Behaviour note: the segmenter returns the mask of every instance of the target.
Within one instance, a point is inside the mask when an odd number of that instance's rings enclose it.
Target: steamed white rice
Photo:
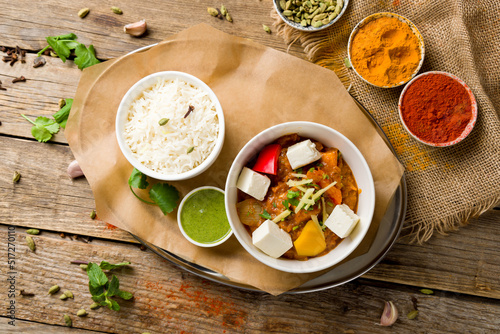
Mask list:
[[[219,123],[215,105],[208,93],[199,88],[181,80],[168,80],[160,79],[154,86],[144,91],[130,106],[127,121],[125,125],[125,140],[137,160],[150,169],[163,174],[179,174],[191,170],[202,163],[214,149],[219,132]],[[170,119],[166,125],[160,126],[159,121],[164,118]],[[190,105],[195,109],[184,119]],[[191,153],[186,153],[193,148]]]

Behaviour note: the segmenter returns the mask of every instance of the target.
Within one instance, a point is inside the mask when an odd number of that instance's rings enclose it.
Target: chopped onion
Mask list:
[[[246,225],[251,226],[259,226],[261,218],[259,215],[263,212],[263,208],[261,204],[257,201],[253,199],[247,199],[243,201],[236,204],[237,211],[241,222]]]
[[[84,174],[77,161],[75,160],[69,164],[69,165],[67,169],[67,174],[72,178],[76,178],[82,176],[84,176]]]
[[[382,326],[390,326],[394,324],[398,317],[398,311],[392,301],[390,301],[385,303],[385,309],[384,307],[383,313],[381,317],[380,324]]]

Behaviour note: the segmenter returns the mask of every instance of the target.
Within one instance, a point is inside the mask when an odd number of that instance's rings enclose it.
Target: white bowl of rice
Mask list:
[[[223,112],[219,101],[211,89],[201,80],[187,73],[172,71],[154,73],[145,77],[132,86],[124,96],[119,106],[116,118],[116,134],[119,147],[126,158],[136,169],[153,178],[166,181],[175,181],[188,179],[200,174],[210,167],[217,158],[223,146],[225,129]]]

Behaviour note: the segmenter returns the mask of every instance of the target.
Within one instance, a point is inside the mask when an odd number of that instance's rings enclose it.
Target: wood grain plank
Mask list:
[[[225,32],[252,39],[265,45],[285,51],[287,47],[281,38],[273,34],[264,33],[262,23],[272,27],[270,13],[273,6],[271,0],[258,1],[236,0],[225,3],[235,22],[231,23],[212,17],[207,12],[207,7],[213,7],[219,4],[207,0],[190,2],[188,8],[184,2],[169,0],[152,0],[147,2],[135,1],[120,1],[119,6],[123,11],[123,15],[113,14],[110,8],[113,4],[95,0],[65,2],[56,0],[49,0],[42,3],[35,3],[26,0],[4,3],[0,15],[0,45],[19,46],[26,49],[39,50],[45,46],[45,37],[72,32],[78,35],[80,41],[85,44],[94,44],[99,58],[104,59],[116,57],[140,47],[156,43],[171,35],[200,23],[207,23]],[[148,25],[148,34],[140,38],[131,37],[123,32],[123,25],[145,19]],[[84,7],[90,8],[90,13],[83,19],[77,18],[77,12]],[[300,49],[294,48],[292,52],[300,55]]]
[[[6,148],[0,161],[0,219],[1,223],[108,239],[135,242],[128,232],[118,229],[112,229],[103,222],[89,219],[89,214],[94,207],[94,200],[90,187],[84,178],[70,180],[66,173],[66,166],[73,158],[68,146],[61,145],[46,144],[0,136],[0,146]],[[436,236],[423,246],[409,245],[402,240],[397,243],[382,262],[364,276],[371,279],[464,293],[500,299],[500,257],[496,237],[500,232],[500,211],[496,210],[486,214],[460,230],[446,237]],[[17,169],[23,176],[20,183],[14,185],[11,180],[12,174]]]
[[[37,54],[27,54],[27,60],[25,64],[18,62],[11,67],[8,63],[0,62],[0,80],[7,91],[0,91],[0,107],[2,111],[0,118],[1,123],[0,134],[19,136],[33,139],[31,132],[32,125],[20,115],[24,114],[34,120],[39,116],[50,117],[59,110],[58,103],[60,98],[74,98],[81,72],[72,61],[62,62],[59,58],[45,57],[47,63],[44,67],[33,68],[32,63]],[[63,129],[51,139],[54,142],[66,143]],[[26,82],[12,83],[12,79],[23,76],[28,80]]]
[[[48,324],[61,325],[63,313],[71,314],[75,328],[117,333],[141,333],[147,331],[151,333],[178,332],[279,333],[324,333],[333,331],[340,333],[414,333],[425,327],[427,333],[456,333],[465,330],[475,333],[494,333],[500,324],[500,305],[498,301],[443,292],[428,296],[420,293],[414,288],[397,285],[388,286],[367,280],[358,280],[337,288],[310,294],[273,296],[231,288],[202,279],[186,273],[148,251],[142,252],[132,245],[99,240],[91,244],[85,244],[59,239],[57,235],[46,233],[34,237],[37,247],[36,253],[29,251],[23,239],[25,234],[18,229],[15,234],[17,279],[16,288],[34,292],[34,297],[16,297],[16,314],[19,319],[31,321],[42,321]],[[93,311],[85,318],[76,318],[75,313],[81,307],[87,308],[92,303],[88,291],[86,273],[77,266],[68,263],[75,259],[95,261],[106,260],[112,262],[127,260],[133,262],[130,267],[116,270],[115,274],[120,278],[120,288],[135,293],[132,301],[119,301],[122,309],[119,313],[103,308]],[[400,317],[392,328],[383,328],[377,325],[385,300],[392,300],[399,309]],[[74,294],[74,300],[59,301],[60,292],[50,297],[46,292],[52,284],[59,284],[62,290],[71,290]],[[416,320],[408,320],[405,315],[415,307],[415,302],[420,314]],[[0,226],[0,240],[7,240],[7,226]],[[1,315],[5,317],[6,298],[1,298]],[[0,253],[6,254],[6,243],[0,243]],[[0,294],[6,295],[6,285],[1,285]]]
[[[463,292],[481,296],[500,299],[500,255],[497,236],[500,235],[500,210],[492,210],[479,218],[471,220],[470,224],[447,236],[437,235],[421,246],[417,245],[407,245],[402,239],[394,246],[381,263],[367,273],[364,277],[390,282],[419,286],[458,292]]]
[[[0,223],[22,226],[88,236],[133,242],[137,241],[127,232],[114,228],[98,219],[92,220],[89,216],[95,205],[91,189],[87,181],[84,177],[72,180],[66,173],[67,166],[74,158],[68,146],[35,142],[31,141],[0,136],[0,145],[3,149],[0,165]],[[22,177],[19,183],[13,184],[12,179],[15,170],[21,173]]]
[[[37,322],[21,320],[15,320],[15,326],[11,328],[11,325],[3,324],[6,323],[5,318],[0,318],[0,322],[2,325],[0,328],[0,334],[13,333],[42,334],[81,334],[104,333],[104,332],[89,330],[84,330],[73,328],[69,328],[61,326],[49,325]]]

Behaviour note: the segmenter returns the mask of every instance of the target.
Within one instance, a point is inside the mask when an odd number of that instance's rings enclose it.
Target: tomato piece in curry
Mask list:
[[[343,158],[338,149],[326,147],[321,143],[312,139],[317,149],[321,154],[321,159],[296,170],[292,169],[286,155],[288,147],[307,139],[296,134],[291,134],[279,138],[273,143],[281,145],[281,150],[278,160],[278,169],[276,175],[267,175],[271,180],[271,185],[263,201],[259,201],[248,195],[238,190],[238,200],[237,209],[240,219],[245,226],[250,235],[269,217],[274,218],[286,210],[291,210],[292,214],[281,220],[278,224],[280,228],[290,234],[293,242],[298,238],[307,222],[315,215],[319,221],[323,221],[323,212],[330,213],[336,205],[346,204],[356,213],[357,208],[359,192],[355,178],[350,168]],[[308,188],[313,187],[317,190],[325,188],[333,182],[337,182],[322,195],[323,199],[316,201],[314,205],[310,205],[307,209],[303,208],[296,213],[294,212],[303,194],[298,187],[291,187],[286,183],[290,180],[301,180],[296,175],[300,175],[305,179],[312,179],[310,183],[306,185]],[[325,255],[337,246],[342,240],[329,229],[322,226],[326,243],[326,249],[316,256]],[[293,246],[289,251],[282,255],[283,258],[302,260],[307,260],[309,257],[299,256]],[[252,168],[255,161],[250,161],[247,167]]]

